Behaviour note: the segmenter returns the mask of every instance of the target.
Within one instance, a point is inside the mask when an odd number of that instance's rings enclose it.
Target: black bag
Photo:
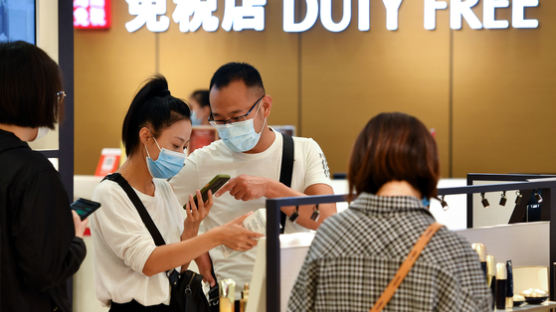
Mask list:
[[[208,302],[202,288],[202,282],[203,278],[202,275],[196,273],[190,270],[186,270],[180,274],[174,269],[169,276],[169,280],[177,279],[171,286],[171,298],[170,307],[172,311],[189,312],[208,312],[209,310]]]
[[[171,288],[170,309],[174,312],[209,312],[209,305],[202,288],[202,276],[190,270],[180,273],[174,269],[166,272]],[[165,245],[165,242],[149,214],[137,195],[126,180],[118,173],[114,173],[103,178],[118,183],[126,193],[136,208],[143,222],[147,228],[157,246]]]

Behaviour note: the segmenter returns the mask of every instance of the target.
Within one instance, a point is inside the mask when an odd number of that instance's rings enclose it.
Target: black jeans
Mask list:
[[[170,312],[170,306],[162,304],[153,306],[144,306],[138,303],[138,302],[134,300],[127,303],[121,304],[112,302],[109,312]]]

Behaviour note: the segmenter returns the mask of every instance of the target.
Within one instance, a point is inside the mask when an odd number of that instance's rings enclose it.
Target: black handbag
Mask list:
[[[199,312],[209,312],[209,307],[208,302],[202,288],[202,282],[203,278],[201,275],[189,270],[179,273],[175,270],[172,271],[168,277],[171,283],[171,298],[170,307],[172,311]]]
[[[180,273],[174,269],[172,269],[166,272],[171,288],[170,310],[174,312],[209,312],[209,304],[202,288],[202,281],[203,277],[199,274],[190,270]],[[137,195],[126,180],[118,173],[114,173],[103,178],[118,183],[126,193],[136,208],[142,220],[152,237],[157,246],[165,245],[165,242],[149,214]]]

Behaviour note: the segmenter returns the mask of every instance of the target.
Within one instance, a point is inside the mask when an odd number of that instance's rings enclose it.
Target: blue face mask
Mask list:
[[[229,149],[235,152],[246,152],[254,148],[257,144],[260,138],[262,131],[257,133],[254,128],[254,122],[252,118],[244,121],[221,125],[214,125],[218,132],[219,136]],[[266,122],[266,117],[262,128],[264,129]]]
[[[152,160],[146,147],[147,155],[146,160],[148,169],[152,177],[157,178],[168,179],[174,176],[183,168],[186,157],[186,154],[172,151],[160,147],[154,138],[156,144],[160,151],[159,155],[157,160]]]
[[[192,110],[190,118],[191,118],[192,126],[197,126],[202,125],[202,120],[197,117],[196,111]]]

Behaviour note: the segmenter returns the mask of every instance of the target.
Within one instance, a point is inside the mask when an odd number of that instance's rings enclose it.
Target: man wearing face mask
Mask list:
[[[180,202],[185,202],[188,195],[211,180],[216,174],[229,174],[232,178],[225,186],[216,193],[212,210],[203,222],[202,227],[205,231],[225,223],[250,211],[265,207],[266,198],[332,194],[327,163],[323,153],[318,144],[312,139],[293,137],[293,167],[290,186],[280,182],[284,141],[288,139],[267,125],[272,106],[272,99],[265,91],[260,74],[253,66],[243,63],[228,63],[219,68],[211,79],[210,87],[211,123],[216,128],[221,139],[204,148],[194,151],[187,159],[183,168],[170,182]],[[238,289],[244,284],[250,282],[255,256],[254,250],[231,257],[225,257],[220,248],[209,251],[218,278],[231,278],[239,285]],[[318,228],[325,218],[337,212],[334,204],[319,206],[320,217],[311,219],[315,207],[301,206],[297,213],[295,207],[286,207],[281,210],[287,216],[298,213],[299,217],[293,222],[285,218],[285,233]],[[202,275],[212,282],[209,265],[203,266],[198,261]]]

